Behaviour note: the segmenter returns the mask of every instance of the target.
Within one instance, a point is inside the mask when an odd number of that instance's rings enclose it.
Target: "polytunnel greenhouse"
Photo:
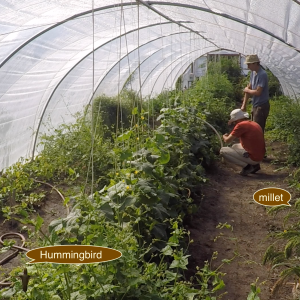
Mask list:
[[[129,77],[133,78],[131,85],[134,90],[140,91],[143,96],[157,94],[166,89],[174,88],[176,80],[194,60],[214,50],[225,49],[246,55],[253,53],[259,54],[262,64],[270,69],[279,80],[285,95],[297,96],[299,92],[299,5],[298,1],[279,1],[276,5],[271,1],[198,1],[176,1],[172,2],[154,1],[121,2],[117,1],[1,1],[1,46],[0,50],[1,134],[1,168],[6,167],[17,161],[20,156],[30,157],[34,153],[39,134],[44,132],[46,120],[50,120],[53,126],[72,120],[72,115],[91,102],[94,97],[101,94],[114,95],[121,91]]]
[[[294,0],[188,0],[159,1],[73,0],[0,0],[0,228],[0,299],[75,300],[120,299],[145,300],[172,299],[227,300],[300,299],[299,251],[300,151],[300,1]],[[251,139],[253,149],[261,148],[262,155],[255,159],[245,146],[241,172],[224,160],[222,149],[233,148],[239,137],[243,146],[242,138],[235,130],[239,120],[246,120],[250,116],[257,130]],[[255,100],[261,92],[251,87],[259,70],[263,70],[267,83],[267,101],[271,104],[263,126],[254,118]],[[262,202],[266,199],[282,199],[273,204]],[[34,255],[39,249],[46,249],[38,259]]]

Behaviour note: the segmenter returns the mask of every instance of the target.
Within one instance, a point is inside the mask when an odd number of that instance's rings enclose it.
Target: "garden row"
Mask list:
[[[28,273],[32,276],[26,294],[22,289],[21,283],[16,275],[23,271],[21,266],[11,272],[13,287],[1,290],[1,298],[27,299],[216,299],[215,293],[224,287],[221,274],[210,270],[207,264],[197,272],[192,280],[186,279],[184,273],[188,264],[189,233],[183,227],[183,218],[199,209],[192,198],[201,197],[201,185],[206,182],[204,167],[209,166],[219,149],[219,142],[215,134],[202,120],[208,119],[217,128],[226,126],[229,102],[232,107],[235,103],[226,95],[217,100],[218,85],[211,83],[209,92],[205,83],[199,81],[194,88],[184,93],[174,91],[160,95],[157,99],[141,102],[133,93],[127,92],[115,99],[101,97],[94,102],[93,113],[79,118],[75,124],[61,126],[53,135],[42,137],[42,151],[34,161],[22,161],[8,168],[1,178],[1,193],[4,205],[2,209],[4,217],[17,219],[25,225],[34,225],[34,230],[29,231],[29,237],[41,236],[41,242],[35,246],[71,244],[106,246],[122,251],[122,257],[115,261],[101,264],[75,265],[39,264],[27,267]],[[32,218],[35,209],[45,194],[37,191],[38,180],[57,185],[70,184],[70,191],[64,203],[73,206],[67,218],[54,220],[49,227],[49,235],[40,230],[44,220],[40,217]],[[231,87],[226,75],[218,74],[219,82]],[[212,119],[217,116],[217,123]]]

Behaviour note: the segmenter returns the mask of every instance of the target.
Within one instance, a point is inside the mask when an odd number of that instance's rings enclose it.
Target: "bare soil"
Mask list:
[[[287,177],[290,170],[282,167],[279,160],[284,160],[284,146],[273,142],[268,146],[272,153],[261,165],[261,170],[245,177],[238,174],[241,168],[227,163],[217,162],[215,166],[208,172],[209,182],[204,188],[203,193],[204,195],[199,212],[193,216],[192,222],[189,222],[188,228],[194,241],[190,246],[191,261],[189,266],[192,271],[197,266],[202,267],[204,261],[211,261],[212,270],[220,267],[219,271],[227,274],[223,277],[226,287],[222,292],[227,292],[221,299],[226,300],[245,300],[250,291],[250,284],[255,282],[257,278],[261,289],[260,300],[292,300],[292,283],[288,283],[280,289],[279,293],[272,295],[272,288],[279,277],[278,271],[271,271],[270,265],[262,265],[264,253],[272,241],[268,236],[275,231],[283,231],[283,218],[287,211],[283,211],[275,216],[267,214],[266,208],[254,202],[253,195],[257,190],[268,187],[275,187],[282,188],[290,192],[292,196],[291,204],[298,195],[288,185]],[[219,223],[232,225],[233,230],[225,228],[221,229],[216,228]],[[233,259],[231,263],[222,263],[222,259]],[[214,251],[218,253],[217,259],[211,260]]]

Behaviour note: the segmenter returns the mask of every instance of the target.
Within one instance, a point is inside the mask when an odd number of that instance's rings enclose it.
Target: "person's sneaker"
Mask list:
[[[257,165],[252,165],[252,171],[249,173],[253,174],[260,170],[261,168],[260,169],[260,164],[255,164]]]
[[[253,166],[249,164],[246,166],[245,166],[239,174],[243,176],[247,176],[249,174],[253,171]]]

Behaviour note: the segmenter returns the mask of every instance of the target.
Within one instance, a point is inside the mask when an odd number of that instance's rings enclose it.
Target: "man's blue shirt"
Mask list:
[[[262,92],[260,96],[253,96],[252,99],[252,103],[253,107],[261,106],[262,105],[268,102],[269,98],[268,79],[266,71],[261,67],[260,68],[257,73],[253,71],[250,76],[251,90],[256,90],[258,86],[262,88]]]

